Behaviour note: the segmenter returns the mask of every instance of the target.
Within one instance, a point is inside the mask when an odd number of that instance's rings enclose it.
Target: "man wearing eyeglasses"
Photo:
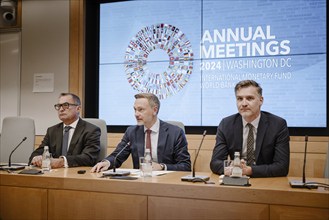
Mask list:
[[[41,167],[42,163],[42,155],[44,150],[44,146],[48,146],[53,158],[51,161],[51,168],[71,167],[82,166],[93,166],[97,161],[100,150],[100,137],[101,131],[98,127],[81,119],[80,116],[81,105],[80,98],[74,94],[70,93],[60,93],[58,104],[53,105],[56,111],[57,109],[58,117],[62,122],[47,129],[47,132],[41,144],[30,156],[30,164]]]

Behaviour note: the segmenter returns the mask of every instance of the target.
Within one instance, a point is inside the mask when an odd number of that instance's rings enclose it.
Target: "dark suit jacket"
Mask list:
[[[78,122],[72,137],[68,151],[66,156],[69,167],[84,166],[92,166],[96,164],[97,160],[100,150],[100,136],[101,132],[99,127],[85,121],[80,118]],[[45,146],[49,146],[50,152],[54,158],[58,158],[61,154],[62,150],[63,128],[63,123],[60,123],[47,129],[47,132],[40,146],[31,154],[30,159],[30,163],[34,156],[42,155]]]
[[[286,121],[283,119],[270,113],[262,111],[257,131],[255,155],[256,165],[252,165],[252,177],[264,177],[287,176],[289,169],[290,152],[289,143],[289,133]],[[219,174],[223,174],[223,161],[226,160],[228,155],[229,155],[232,160],[234,157],[234,152],[239,151],[241,156],[243,139],[243,131],[242,116],[238,113],[223,119],[218,126],[216,137],[216,144],[214,148],[212,158],[210,163],[210,167],[213,173]]]
[[[160,120],[160,124],[159,133],[157,153],[158,162],[166,164],[168,170],[186,171],[190,171],[191,169],[190,155],[187,149],[187,141],[184,133],[182,129],[174,125],[164,122]],[[116,156],[117,156],[116,162],[116,168],[120,167],[125,160],[129,157],[130,153],[132,154],[133,166],[134,170],[139,168],[139,157],[144,156],[145,140],[144,126],[139,126],[137,125],[135,126],[128,127],[121,141],[118,145],[116,149],[105,159],[110,161],[111,165],[109,169],[113,168],[114,160]],[[129,141],[131,145],[124,150],[117,157],[118,154]]]

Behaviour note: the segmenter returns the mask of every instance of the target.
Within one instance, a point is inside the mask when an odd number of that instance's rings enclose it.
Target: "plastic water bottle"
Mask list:
[[[51,169],[51,163],[50,165],[51,160],[50,162],[51,157],[49,152],[49,148],[48,146],[44,146],[44,151],[42,157],[42,170],[45,171],[50,171]]]
[[[143,172],[143,176],[146,177],[151,177],[152,175],[152,159],[150,149],[145,149],[145,153],[144,156],[145,160],[145,164],[143,168],[144,169]]]
[[[232,174],[231,176],[234,177],[242,177],[242,172],[241,165],[240,154],[239,152],[235,152],[234,157],[233,165]]]

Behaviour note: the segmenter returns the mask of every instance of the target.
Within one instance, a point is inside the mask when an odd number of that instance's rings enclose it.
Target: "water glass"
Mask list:
[[[232,174],[233,165],[233,161],[231,160],[224,160],[224,175],[227,176],[231,176]]]
[[[140,171],[141,177],[151,177],[152,175],[152,164],[148,162],[147,163],[144,157],[140,157],[139,159],[140,165]]]

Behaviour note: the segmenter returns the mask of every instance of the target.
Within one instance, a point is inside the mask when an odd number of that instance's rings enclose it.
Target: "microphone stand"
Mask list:
[[[24,137],[20,143],[13,149],[13,152],[12,150],[9,157],[8,166],[11,167],[11,157],[14,151],[28,138],[26,137]]]
[[[21,165],[19,166],[12,166],[11,161],[11,159],[12,155],[15,151],[27,138],[28,137],[24,137],[20,143],[12,150],[9,156],[8,162],[8,166],[2,166],[1,169],[3,170],[7,170],[9,172],[12,170],[16,170],[23,169],[26,167]]]
[[[204,130],[202,139],[199,146],[195,159],[193,164],[192,171],[192,175],[190,175],[182,177],[181,178],[182,181],[195,182],[205,182],[209,180],[209,176],[195,176],[195,167],[196,161],[198,157],[203,141],[206,135],[207,130]]]
[[[289,183],[292,188],[305,188],[314,189],[318,188],[317,184],[307,183],[306,180],[306,176],[305,172],[306,168],[306,161],[307,147],[308,137],[309,136],[305,135],[305,148],[304,153],[302,177],[302,181],[294,180],[290,181]]]
[[[130,174],[130,172],[128,171],[116,171],[116,161],[118,156],[129,146],[130,146],[130,142],[128,142],[117,154],[114,159],[113,165],[113,169],[112,173],[111,171],[104,173],[103,172],[103,176],[126,176]]]

